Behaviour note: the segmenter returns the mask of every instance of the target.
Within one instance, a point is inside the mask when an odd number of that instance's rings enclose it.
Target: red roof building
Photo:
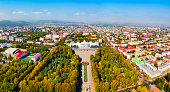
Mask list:
[[[22,52],[18,52],[16,58],[18,60],[26,56],[31,52],[27,51],[20,51]]]
[[[34,61],[34,62],[40,59],[41,55],[42,57],[41,53],[38,53],[34,56],[30,58]]]
[[[155,63],[159,61],[160,60],[156,60],[151,63]]]
[[[132,46],[130,46],[127,48],[122,47],[118,46],[119,51],[124,52],[128,52],[126,51],[136,49],[136,47]]]
[[[62,33],[61,35],[60,33],[60,38],[64,38]]]

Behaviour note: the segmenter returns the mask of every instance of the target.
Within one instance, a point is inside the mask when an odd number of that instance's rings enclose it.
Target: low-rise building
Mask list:
[[[73,40],[70,44],[70,46],[71,46],[75,47],[73,46],[81,47],[86,47],[99,46],[99,42],[93,42],[95,43],[91,42],[85,42],[87,41],[79,42],[75,43]]]
[[[55,45],[55,43],[52,43],[44,42],[43,45]]]
[[[34,61],[34,62],[39,60],[42,55],[40,54],[42,53],[38,53],[34,56],[30,58]]]
[[[27,43],[34,43],[34,41],[27,41]]]
[[[15,38],[13,36],[9,36],[9,40],[11,41],[15,41]]]
[[[14,41],[23,42],[27,39],[27,38],[18,37],[14,39],[16,40]]]
[[[5,53],[12,56],[16,56],[14,55],[16,54],[21,50],[17,48],[7,48],[9,49],[5,50]]]
[[[40,37],[39,39],[40,41],[44,41],[44,38]]]
[[[2,35],[1,38],[3,40],[9,40],[9,36],[7,35]]]
[[[128,46],[128,48],[126,48],[118,46],[118,50],[121,52],[126,52],[130,50],[135,50],[137,48],[133,46]]]
[[[160,61],[154,61],[154,63],[152,62],[147,62],[146,60],[142,61],[141,58],[137,57],[133,57],[135,58],[132,58],[132,62],[135,62],[137,66],[147,74],[150,78],[154,78],[162,75],[164,71],[169,70],[170,68],[170,63],[168,60],[166,63],[160,60]],[[158,63],[158,68],[155,67],[154,64],[156,62]]]
[[[0,43],[0,48],[6,48],[7,46],[7,44]]]

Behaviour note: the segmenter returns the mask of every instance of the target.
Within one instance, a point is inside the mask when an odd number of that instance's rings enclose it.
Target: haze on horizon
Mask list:
[[[168,0],[0,0],[0,20],[12,20],[16,21],[21,20],[29,21],[44,20],[52,20],[71,21],[79,22],[94,23],[130,23],[149,24],[153,24],[170,25],[170,1]]]

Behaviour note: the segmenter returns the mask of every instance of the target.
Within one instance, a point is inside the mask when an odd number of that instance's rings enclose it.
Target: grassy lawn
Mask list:
[[[4,56],[6,56],[6,54],[1,54]]]
[[[82,65],[84,65],[84,82],[87,82],[87,65],[89,65],[89,63],[87,62],[83,62]]]
[[[22,60],[27,62],[31,60],[31,58],[30,57],[26,57],[22,59]]]
[[[28,56],[33,56],[37,54],[38,53],[32,53]]]
[[[87,82],[87,65],[84,65],[84,81]]]
[[[145,62],[137,60],[140,58],[138,57],[133,57],[132,59],[139,64],[144,63],[145,63]]]
[[[21,59],[22,61],[26,61],[27,62],[31,60],[31,56],[32,57],[38,53],[31,53],[30,55],[26,57]]]

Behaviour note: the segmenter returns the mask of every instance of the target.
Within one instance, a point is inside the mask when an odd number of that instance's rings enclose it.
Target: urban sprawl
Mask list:
[[[149,88],[145,85],[147,88],[147,90],[157,89],[157,92],[164,90],[164,92],[168,92],[170,86],[167,86],[169,81],[166,76],[170,77],[170,27],[158,26],[124,25],[84,24],[78,24],[74,25],[68,24],[59,25],[47,24],[42,24],[40,25],[17,26],[15,27],[0,27],[0,32],[0,90],[7,91],[24,91],[33,92],[30,90],[40,90],[38,92],[45,92],[48,90],[59,92],[74,92],[81,89],[85,92],[94,92],[94,89],[96,92],[121,91],[130,90],[134,92],[139,89],[138,86],[144,87],[144,82],[149,84]],[[82,77],[83,82],[81,88],[77,87],[79,82],[78,78]],[[55,88],[50,89],[45,88],[41,85],[49,85]],[[164,78],[166,82],[161,82],[157,83],[156,80]],[[80,69],[79,64],[82,63],[82,75],[80,76]],[[39,88],[37,89],[31,86],[34,84]],[[79,62],[80,58],[82,58],[82,62]],[[90,53],[96,53],[94,54],[88,54]],[[139,91],[142,92],[147,92],[145,91]],[[151,85],[156,85],[154,87]],[[161,85],[163,86],[161,90]],[[85,54],[81,53],[85,52]]]

